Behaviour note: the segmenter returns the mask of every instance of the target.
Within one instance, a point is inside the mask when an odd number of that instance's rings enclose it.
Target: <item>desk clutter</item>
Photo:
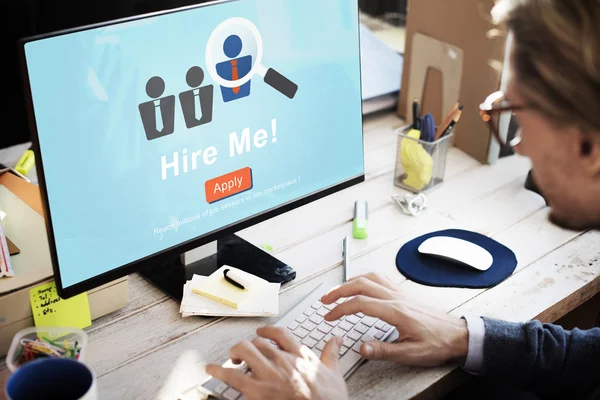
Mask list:
[[[87,346],[87,334],[82,330],[72,327],[34,327],[24,329],[18,332],[13,339],[6,358],[6,362],[8,367],[11,372],[15,371],[26,363],[41,359],[52,358],[62,358],[83,361]]]
[[[410,191],[414,193],[420,193],[442,182],[444,178],[447,154],[451,144],[451,140],[456,124],[460,121],[463,111],[463,106],[458,101],[447,114],[440,124],[436,124],[431,112],[421,116],[419,109],[419,102],[415,99],[413,103],[413,124],[398,129],[398,147],[395,177],[394,181],[396,186]]]
[[[280,283],[272,283],[241,270],[228,266],[223,266],[208,277],[199,275],[195,275],[184,285],[183,294],[180,310],[182,317],[199,316],[258,317],[266,317],[277,316],[279,312],[279,297]]]

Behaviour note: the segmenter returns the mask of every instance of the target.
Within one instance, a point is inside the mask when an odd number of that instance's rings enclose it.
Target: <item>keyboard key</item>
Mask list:
[[[344,336],[346,332],[337,327],[333,329],[331,333],[334,336],[340,336],[340,337]]]
[[[376,339],[373,336],[369,335],[363,335],[363,337],[361,339],[362,342],[374,341]]]
[[[318,301],[314,303],[311,307],[316,310],[320,308],[322,305],[323,304],[319,301]]]
[[[380,331],[376,333],[374,337],[375,337],[375,339],[379,340],[384,336],[384,332]]]
[[[338,324],[338,328],[342,329],[343,330],[348,331],[352,330],[353,327],[354,326],[346,321],[343,321]]]
[[[301,327],[298,327],[297,329],[293,331],[293,334],[297,336],[302,339],[306,337],[310,332],[305,329]]]
[[[328,311],[324,306],[316,311],[317,314],[322,317],[329,313],[329,309]]]
[[[299,325],[299,323],[294,321],[295,322],[293,322],[287,326],[288,329],[292,331],[296,329]]]
[[[384,332],[388,332],[391,328],[391,325],[390,325],[386,323],[385,323],[383,327],[381,328]]]
[[[311,332],[309,336],[314,339],[318,341],[322,340],[325,336],[325,333],[323,333],[318,330],[315,330]],[[382,334],[383,336],[383,333]]]
[[[330,311],[330,310],[334,309],[337,305],[338,304],[333,303],[331,304],[324,304],[323,307]]]
[[[320,316],[316,314],[313,314],[309,319],[311,322],[317,325],[318,325],[324,321],[324,319]]]
[[[349,322],[350,324],[355,325],[359,322],[360,322],[360,318],[354,315],[350,315],[345,318],[345,321]]]
[[[321,341],[317,344],[316,349],[317,349],[321,351],[323,351],[324,348],[326,344],[324,341]]]
[[[354,329],[357,331],[362,334],[366,333],[369,329],[366,325],[358,324],[357,324]]]
[[[365,316],[361,321],[361,323],[369,327],[373,327],[377,320],[377,318]]]
[[[246,396],[242,394],[242,396],[237,399],[239,400],[248,400]]]
[[[342,346],[339,351],[339,355],[340,357],[344,355],[348,351],[348,347],[344,346]]]
[[[334,336],[330,333],[331,334],[327,334],[323,339],[323,342],[326,343]]]
[[[222,394],[226,400],[235,400],[239,397],[241,393],[234,389],[234,388],[230,388]]]
[[[381,330],[385,324],[383,321],[380,320],[376,322],[375,325],[376,328]]]
[[[312,307],[310,308],[305,311],[304,312],[305,315],[309,317],[315,313],[315,311]]]
[[[341,321],[339,318],[338,320],[330,321],[325,321],[325,323],[333,327],[337,326]]]
[[[341,304],[346,301],[346,298],[342,298],[338,299],[335,303],[339,305],[340,304]]]
[[[221,382],[214,390],[217,394],[221,394],[229,388],[229,385],[223,382]]]
[[[301,343],[312,349],[312,348],[316,346],[318,342],[315,340],[309,337],[307,337],[303,339]]]
[[[306,321],[308,317],[305,315],[303,314],[301,315],[296,318],[296,322],[301,323],[305,322]]]
[[[318,326],[313,323],[309,321],[305,321],[301,326],[302,327],[308,331],[310,331],[309,332],[313,330]]]
[[[364,316],[366,315],[361,312],[354,314],[358,317],[361,318],[366,317]]]
[[[353,330],[353,331],[348,332],[347,337],[355,341],[359,340],[362,336],[362,334],[361,333],[356,331],[357,330]]]
[[[327,334],[332,331],[332,327],[326,323],[321,323],[317,328],[317,330],[326,334]]]
[[[358,353],[354,351],[348,351],[344,356],[340,358],[339,362],[341,371],[349,371],[357,362],[361,360],[361,355]]]
[[[320,358],[322,354],[322,350],[319,350],[315,348],[311,350],[314,352],[316,356]]]
[[[362,345],[362,343],[360,340],[353,345],[352,350],[357,353],[360,353],[360,349]]]
[[[343,346],[350,347],[351,347],[357,342],[347,337],[344,337],[343,342]]]

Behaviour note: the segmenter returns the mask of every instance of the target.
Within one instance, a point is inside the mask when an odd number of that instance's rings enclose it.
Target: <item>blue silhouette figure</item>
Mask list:
[[[216,66],[217,72],[220,77],[229,81],[236,81],[241,79],[251,71],[252,67],[252,56],[250,55],[237,58],[240,54],[242,49],[242,41],[238,35],[230,35],[224,42],[223,49],[225,54],[230,60],[219,63]],[[224,103],[249,96],[250,92],[250,80],[240,87],[228,88],[221,86],[221,91]]]

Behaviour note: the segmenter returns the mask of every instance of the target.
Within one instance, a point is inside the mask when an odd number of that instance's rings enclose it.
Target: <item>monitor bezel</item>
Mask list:
[[[363,173],[357,176],[246,218],[231,224],[121,266],[101,274],[67,287],[63,287],[52,222],[43,164],[43,157],[40,146],[24,46],[31,42],[107,26],[150,18],[200,8],[220,5],[226,3],[238,2],[244,0],[216,0],[211,2],[165,10],[102,22],[23,38],[19,40],[19,56],[25,94],[28,123],[32,138],[32,146],[36,159],[35,164],[44,212],[45,222],[52,265],[57,291],[60,297],[66,299],[106,284],[162,261],[167,260],[221,238],[303,206],[330,195],[361,183],[365,181],[364,134],[364,116],[362,112],[362,71],[360,67],[360,19],[357,20],[359,80],[359,90],[361,101],[361,107],[356,111],[361,113],[361,126],[363,165]],[[358,0],[354,0],[358,16],[359,12]]]

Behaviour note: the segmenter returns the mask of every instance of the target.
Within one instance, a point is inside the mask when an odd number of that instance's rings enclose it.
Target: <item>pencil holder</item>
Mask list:
[[[414,193],[421,193],[443,182],[445,174],[447,155],[452,142],[453,133],[451,133],[433,142],[429,142],[421,140],[417,137],[415,131],[411,131],[409,127],[401,127],[396,132],[398,136],[397,153],[394,180],[394,184],[398,187],[402,188]]]

